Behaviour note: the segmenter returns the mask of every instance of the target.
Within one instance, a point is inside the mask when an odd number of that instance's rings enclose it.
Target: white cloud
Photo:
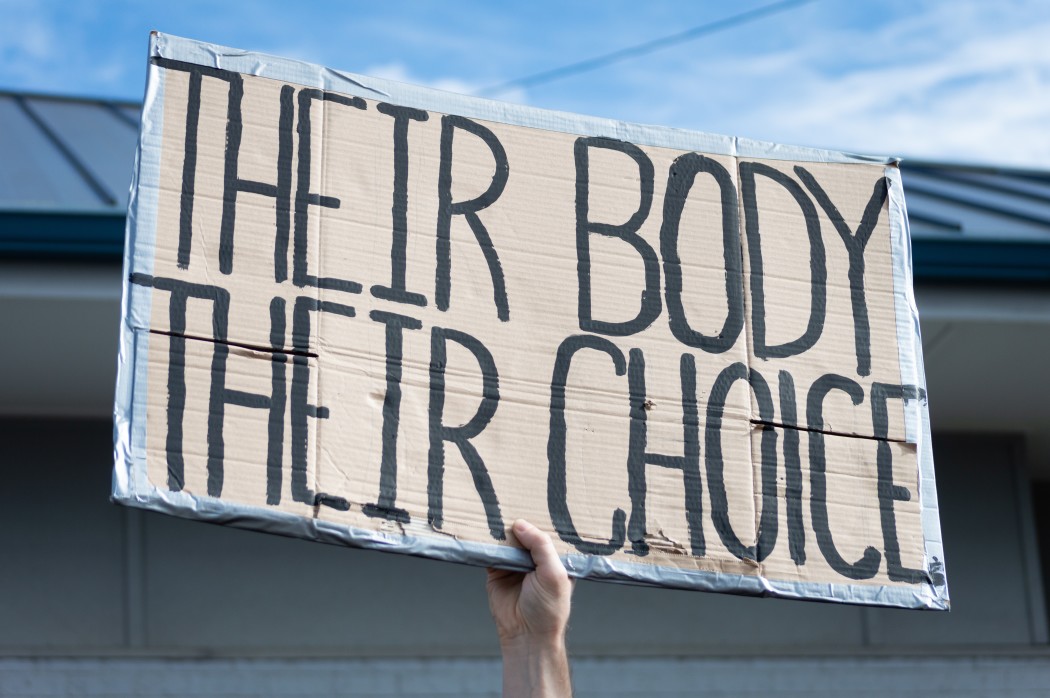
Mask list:
[[[28,4],[4,3],[0,8],[5,20],[0,23],[0,60],[4,65],[4,72],[13,75],[22,82],[22,86],[29,86],[55,69],[56,48],[61,44],[57,39],[57,33],[45,14],[37,11],[36,5]]]
[[[802,46],[794,51],[745,58],[726,65],[730,84],[747,84],[748,99],[731,101],[732,114],[720,113],[720,120],[733,123],[733,130],[773,140],[934,159],[1050,167],[1050,50],[1050,20],[1007,29],[987,26],[987,17],[978,12],[953,14],[954,4],[902,20],[873,33],[844,35]],[[883,55],[871,57],[872,46]]]
[[[939,0],[890,0],[866,11],[870,20],[862,26],[836,3],[821,3],[736,34],[683,46],[567,81],[498,95],[499,99],[776,141],[924,158],[1050,167],[1050,5],[1043,0],[1002,0],[992,4]],[[528,52],[526,34],[493,48],[485,32],[463,27],[441,32],[436,26],[355,18],[356,32],[381,32],[392,51],[354,54],[336,41],[289,42],[280,17],[262,12],[255,35],[275,36],[273,52],[372,75],[469,95],[488,85],[493,74],[511,77],[554,60],[544,48],[515,70],[506,67],[507,53]],[[25,0],[0,0],[0,79],[5,87],[103,94],[129,90],[123,87],[142,67],[137,53],[133,61],[106,42],[98,45],[97,21],[104,12],[85,5]],[[492,56],[491,67],[483,58],[464,80],[449,61],[467,48],[476,56]],[[604,36],[610,46],[630,44],[632,37]],[[359,62],[365,54],[373,64]]]
[[[487,86],[466,81],[456,78],[449,78],[425,79],[415,76],[403,63],[388,63],[368,67],[363,70],[362,74],[395,81],[420,85],[440,90],[456,93],[470,95]],[[498,98],[502,101],[521,103],[527,103],[527,95],[524,89],[512,89],[499,95]]]
[[[121,63],[115,54],[91,50],[91,23],[99,19],[100,8],[86,4],[0,0],[0,79],[5,87],[31,91],[58,92],[80,95],[111,92],[118,88],[128,73],[127,66]]]

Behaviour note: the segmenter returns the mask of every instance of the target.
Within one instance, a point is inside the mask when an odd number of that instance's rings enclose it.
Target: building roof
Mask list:
[[[921,279],[969,279],[1027,281],[1050,281],[1050,171],[913,161],[902,162],[902,175],[912,236],[916,278]]]
[[[10,92],[0,94],[0,255],[119,259],[123,248],[125,214],[137,139],[140,109],[139,103]],[[1050,172],[905,160],[902,169],[911,227],[916,278],[928,280],[1050,281]]]
[[[137,140],[140,107],[138,103],[48,96],[0,91],[0,243],[0,254],[7,255],[120,258],[123,247],[125,214]]]

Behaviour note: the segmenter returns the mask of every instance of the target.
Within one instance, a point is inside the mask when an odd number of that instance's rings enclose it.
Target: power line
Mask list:
[[[782,0],[720,20],[701,25],[687,30],[557,68],[544,71],[484,88],[474,93],[480,96],[491,96],[518,87],[530,87],[584,72],[595,70],[617,62],[651,53],[669,46],[687,42],[698,38],[754,21],[761,18],[809,3],[815,0]]]

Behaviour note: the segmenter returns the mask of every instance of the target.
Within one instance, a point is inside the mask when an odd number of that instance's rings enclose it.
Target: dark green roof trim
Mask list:
[[[102,213],[65,213],[26,211],[0,211],[0,256],[7,257],[52,258],[103,258],[119,260],[123,257],[126,217],[120,214]]]
[[[1023,282],[1050,282],[1050,242],[959,238],[948,239],[913,239],[912,248],[914,275],[917,280],[943,280],[964,281],[969,280]]]
[[[117,214],[25,212],[0,212],[0,257],[62,258],[91,258],[118,261],[122,259],[125,231],[125,216]],[[961,237],[947,239],[915,238],[912,243],[915,278],[921,280],[936,280],[1035,281],[1050,282],[1050,242],[993,240]]]

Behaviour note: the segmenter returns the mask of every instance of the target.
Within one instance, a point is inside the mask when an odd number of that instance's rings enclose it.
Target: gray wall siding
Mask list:
[[[0,419],[0,458],[6,474],[0,492],[0,655],[119,655],[142,651],[177,656],[492,656],[496,653],[495,633],[487,611],[483,570],[408,557],[322,545],[124,509],[109,503],[110,425],[104,421]],[[570,641],[575,656],[664,656],[791,651],[822,652],[915,647],[938,651],[954,648],[1016,648],[1045,640],[1045,619],[1032,600],[1039,598],[1037,566],[1024,542],[1032,535],[1030,512],[1018,506],[1020,472],[1014,439],[949,436],[935,441],[947,567],[954,609],[950,614],[861,608],[591,583],[578,583]]]
[[[838,658],[662,659],[625,658],[613,660],[585,659],[574,662],[573,677],[576,698],[604,697],[623,698],[688,697],[721,698],[838,698],[845,696],[860,698],[930,698],[937,695],[961,698],[1024,698],[1050,695],[1050,660],[1044,657],[933,658]],[[365,660],[0,660],[0,694],[8,698],[59,698],[88,695],[115,698],[146,698],[176,696],[187,698],[287,698],[459,696],[465,698],[496,697],[500,695],[500,665],[497,659]]]
[[[909,645],[968,645],[1046,642],[1046,622],[1040,590],[1032,587],[1039,583],[1037,552],[1027,549],[1035,534],[1028,501],[1027,480],[1018,458],[1020,451],[1018,441],[1009,438],[960,435],[934,440],[946,564],[953,610],[948,614],[913,613],[894,609],[870,610],[870,635],[872,644]]]
[[[123,596],[125,588],[124,513],[108,502],[110,430],[106,422],[66,420],[0,420],[0,467],[4,473],[0,490],[0,647],[28,647],[51,649],[78,647],[120,647],[125,639]]]

